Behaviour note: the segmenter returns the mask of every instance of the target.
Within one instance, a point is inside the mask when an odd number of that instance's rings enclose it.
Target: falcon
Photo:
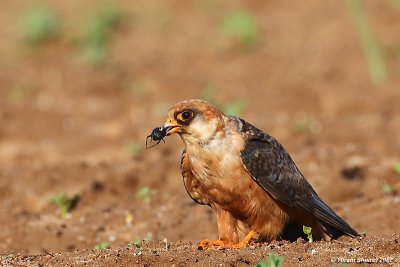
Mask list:
[[[331,209],[318,195],[302,174],[284,147],[274,138],[239,117],[225,115],[216,107],[203,100],[192,99],[184,101],[174,105],[170,108],[166,122],[158,129],[167,136],[177,133],[183,141],[184,145],[181,161],[181,169],[184,185],[190,197],[197,203],[210,206],[215,211],[218,228],[219,240],[206,240],[200,241],[200,248],[243,248],[251,241],[269,241],[284,238],[286,233],[292,228],[301,231],[303,225],[311,227],[313,236],[315,240],[334,238],[344,235],[355,237],[360,235]]]

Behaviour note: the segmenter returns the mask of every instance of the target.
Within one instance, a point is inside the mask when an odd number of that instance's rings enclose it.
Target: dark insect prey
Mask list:
[[[166,136],[167,128],[165,128],[161,126],[161,127],[154,128],[151,134],[147,136],[146,141],[146,149],[152,148],[153,147],[160,143],[162,140],[165,144],[165,140],[163,138]],[[150,145],[152,142],[153,141],[158,141],[158,142],[150,146]],[[148,141],[150,137],[150,142],[148,142]]]

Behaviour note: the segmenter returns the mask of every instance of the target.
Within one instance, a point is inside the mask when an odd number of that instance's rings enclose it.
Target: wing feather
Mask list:
[[[255,181],[265,190],[276,199],[288,206],[293,208],[302,210],[315,217],[325,228],[330,236],[335,237],[339,235],[346,234],[353,237],[358,236],[358,233],[354,230],[330,208],[322,201],[312,187],[306,180],[290,156],[278,141],[245,121],[241,119],[242,132],[246,140],[245,146],[240,155],[244,167]]]

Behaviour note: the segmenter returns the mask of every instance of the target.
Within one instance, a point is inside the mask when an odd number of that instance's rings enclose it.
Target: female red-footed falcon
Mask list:
[[[216,214],[218,226],[219,240],[204,240],[200,242],[200,248],[241,248],[247,245],[251,239],[262,240],[270,240],[281,238],[288,227],[292,225],[312,227],[312,233],[315,239],[335,238],[342,235],[355,237],[360,235],[354,230],[329,207],[324,203],[304,177],[284,147],[275,139],[239,117],[225,115],[216,107],[202,100],[186,100],[175,105],[169,110],[167,122],[158,130],[168,135],[178,132],[185,145],[181,161],[181,170],[185,187],[190,197],[197,203],[211,206]]]

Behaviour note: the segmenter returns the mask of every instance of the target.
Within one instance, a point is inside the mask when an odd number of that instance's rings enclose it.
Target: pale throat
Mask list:
[[[218,120],[214,119],[206,122],[202,120],[197,120],[192,122],[187,131],[187,133],[181,135],[182,140],[185,142],[186,146],[208,146],[217,139],[219,139],[220,132],[218,132]]]

